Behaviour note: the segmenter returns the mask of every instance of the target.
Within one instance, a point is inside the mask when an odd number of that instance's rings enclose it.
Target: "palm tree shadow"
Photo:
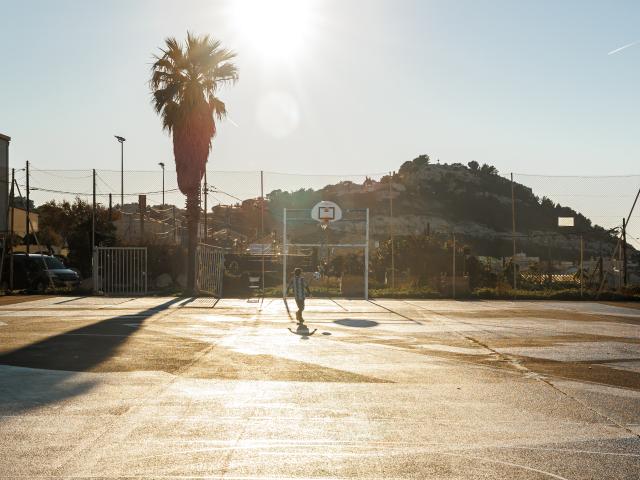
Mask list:
[[[114,354],[141,326],[148,319],[184,299],[176,298],[138,313],[116,316],[95,323],[62,333],[0,355],[0,365],[27,368],[13,369],[0,369],[0,386],[0,410],[5,411],[28,410],[49,403],[54,403],[86,392],[95,385],[96,381],[69,381],[78,372],[94,371],[103,363],[109,360]]]
[[[0,369],[0,410],[3,416],[17,415],[21,412],[53,405],[73,397],[86,393],[99,383],[97,380],[77,379],[77,372],[56,371],[7,366]]]

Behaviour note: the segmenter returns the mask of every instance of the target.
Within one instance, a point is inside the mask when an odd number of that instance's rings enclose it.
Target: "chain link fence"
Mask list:
[[[586,291],[618,290],[640,284],[637,250],[640,246],[640,221],[630,211],[640,185],[640,176],[568,177],[514,174],[512,179],[458,164],[440,165],[411,170],[404,166],[397,172],[350,175],[307,175],[288,173],[208,170],[202,186],[199,241],[224,248],[228,277],[224,279],[227,294],[243,294],[250,277],[261,276],[266,293],[281,294],[283,219],[284,209],[306,211],[321,200],[333,200],[345,211],[369,208],[370,288],[376,295],[389,291],[430,295],[464,295],[478,289],[558,290],[571,289]],[[33,164],[27,169],[15,169],[15,207],[25,206],[27,195],[39,217],[38,241],[60,255],[70,255],[69,232],[56,232],[52,206],[67,205],[68,212],[96,206],[95,245],[154,246],[159,249],[185,247],[187,238],[185,198],[178,188],[175,170],[159,168],[155,171],[71,170],[42,169]],[[309,248],[302,252],[304,259],[292,259],[289,266],[299,263],[313,275],[324,259],[341,257],[332,272],[336,277],[348,274],[348,265],[360,265],[357,252]],[[336,243],[356,234],[333,224],[327,232],[308,224],[295,234],[305,236],[305,243]],[[573,226],[565,227],[558,225],[558,218],[573,218]],[[333,282],[327,293],[339,294],[339,282]],[[626,249],[622,242],[622,219],[625,223]]]
[[[618,176],[557,176],[514,174],[515,262],[520,288],[577,288],[595,290],[617,290],[640,285],[637,250],[640,246],[640,222],[634,207],[640,187],[640,175]],[[544,212],[544,216],[534,214],[535,208]]]

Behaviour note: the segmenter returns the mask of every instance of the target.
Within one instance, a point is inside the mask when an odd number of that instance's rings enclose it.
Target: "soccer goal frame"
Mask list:
[[[361,209],[351,209],[345,211],[347,212],[363,212],[365,225],[363,243],[324,243],[320,242],[316,243],[310,243],[288,242],[287,231],[287,224],[288,212],[307,212],[310,218],[312,209],[291,209],[283,208],[283,242],[282,259],[283,270],[282,293],[283,298],[286,298],[287,282],[287,259],[290,247],[347,248],[362,248],[364,255],[364,299],[369,300],[368,290],[369,278],[369,208]],[[342,218],[336,222],[362,222],[362,220],[353,220]]]

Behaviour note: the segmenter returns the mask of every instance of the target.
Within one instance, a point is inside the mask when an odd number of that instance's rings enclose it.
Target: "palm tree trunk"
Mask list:
[[[197,294],[196,281],[196,254],[198,239],[198,234],[200,207],[200,194],[199,189],[187,195],[186,202],[187,223],[188,235],[187,277],[187,295],[193,296]]]

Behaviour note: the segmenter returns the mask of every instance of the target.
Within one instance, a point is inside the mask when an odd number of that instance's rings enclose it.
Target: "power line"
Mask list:
[[[41,170],[34,167],[30,164],[30,174],[33,174],[33,172],[36,172],[58,177],[58,178],[73,179],[80,179],[91,178],[93,174],[90,170]],[[86,175],[69,177],[71,176],[64,176],[56,172],[91,172]]]
[[[572,178],[591,179],[614,178],[640,178],[640,174],[634,174],[612,175],[559,175],[537,174],[517,173],[513,172],[514,176],[534,177],[549,178]]]
[[[90,196],[94,194],[91,192],[78,192],[68,191],[49,189],[41,187],[30,187],[30,191],[41,191],[49,193],[53,193],[70,195],[85,196]],[[162,194],[162,191],[149,191],[147,192],[125,193],[124,196],[154,195],[158,195]],[[173,189],[165,190],[165,193],[172,193],[180,191],[176,188],[177,189]],[[109,193],[96,193],[96,195],[108,197]]]

